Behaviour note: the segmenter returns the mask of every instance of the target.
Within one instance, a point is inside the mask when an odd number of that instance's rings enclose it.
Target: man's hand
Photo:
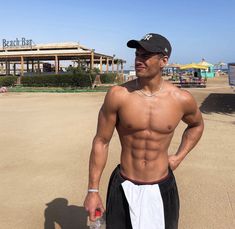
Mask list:
[[[181,161],[179,157],[176,155],[169,155],[168,158],[168,162],[170,166],[170,167],[172,170],[172,171],[176,169],[179,165]]]
[[[87,212],[88,210],[89,215],[89,219],[92,221],[96,220],[95,219],[95,211],[96,209],[100,209],[103,215],[104,209],[101,198],[99,194],[100,193],[95,192],[91,192],[89,193],[88,193],[86,197],[84,202],[84,206],[86,210]]]

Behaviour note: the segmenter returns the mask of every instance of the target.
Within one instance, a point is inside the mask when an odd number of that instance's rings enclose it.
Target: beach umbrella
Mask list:
[[[222,70],[224,66],[227,66],[227,64],[223,62],[219,62],[217,66],[221,69],[219,70]]]
[[[227,66],[227,64],[223,62],[219,62],[218,65],[221,66]]]
[[[203,60],[204,61],[202,61],[196,64],[205,66],[209,67],[214,65],[212,64],[207,62]]]
[[[182,65],[175,63],[171,63],[173,64],[168,64],[167,63],[166,68],[180,68]]]
[[[166,69],[167,73],[172,72],[174,76],[176,74],[177,74],[178,71],[181,65],[176,63],[169,64],[169,63],[163,68]]]
[[[179,68],[182,70],[191,69],[204,69],[204,70],[208,69],[208,66],[196,64],[197,63],[192,63],[190,64],[183,65]]]

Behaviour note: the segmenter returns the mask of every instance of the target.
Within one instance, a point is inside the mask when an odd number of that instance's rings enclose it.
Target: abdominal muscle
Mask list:
[[[152,132],[145,130],[134,133],[128,134],[121,133],[119,128],[119,135],[122,146],[121,159],[121,173],[130,179],[135,180],[141,182],[154,182],[160,180],[168,175],[168,148],[174,132],[166,134],[161,134],[157,132]]]

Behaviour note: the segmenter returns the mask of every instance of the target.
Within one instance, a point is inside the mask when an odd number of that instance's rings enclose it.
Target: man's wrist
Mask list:
[[[175,155],[177,159],[177,160],[181,162],[183,159],[184,161],[184,157],[185,158],[187,154],[179,153],[181,154],[177,154]]]
[[[99,191],[99,189],[91,188],[89,190],[88,188],[88,193],[98,193]]]

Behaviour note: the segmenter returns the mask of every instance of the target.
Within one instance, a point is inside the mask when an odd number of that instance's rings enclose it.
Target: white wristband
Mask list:
[[[91,193],[94,192],[98,193],[100,191],[97,189],[88,189],[88,193],[91,192]]]

